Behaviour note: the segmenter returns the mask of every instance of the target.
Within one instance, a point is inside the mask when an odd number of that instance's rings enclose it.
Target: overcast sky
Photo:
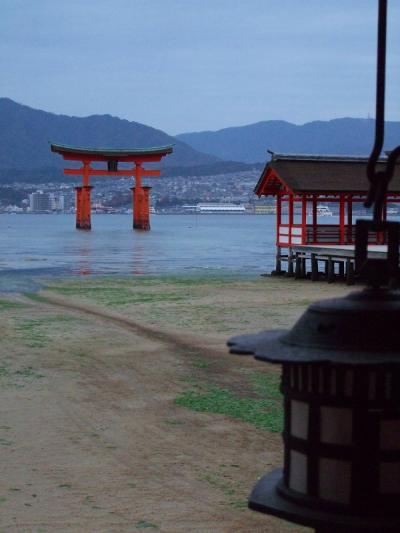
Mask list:
[[[377,7],[377,0],[0,0],[0,94],[32,107],[69,115],[109,114],[150,125],[172,134],[190,131],[213,130],[271,119],[281,119],[297,123],[348,116],[361,117],[374,116]],[[400,1],[389,0],[389,34],[387,119],[400,120]]]

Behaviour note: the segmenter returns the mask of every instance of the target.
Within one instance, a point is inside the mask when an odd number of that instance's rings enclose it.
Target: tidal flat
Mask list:
[[[48,279],[38,293],[2,293],[0,300],[0,375],[2,476],[0,480],[1,531],[133,531],[145,528],[165,532],[279,532],[308,530],[247,510],[246,498],[260,474],[282,465],[282,411],[279,387],[280,367],[260,363],[250,357],[229,355],[225,342],[230,336],[264,329],[290,327],[312,301],[350,292],[345,285],[267,277],[83,277]]]

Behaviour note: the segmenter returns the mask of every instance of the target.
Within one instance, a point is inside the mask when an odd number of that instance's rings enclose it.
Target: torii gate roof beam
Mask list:
[[[51,143],[51,151],[61,154],[65,160],[78,160],[105,161],[134,162],[140,160],[143,162],[155,162],[160,161],[162,157],[173,152],[173,145],[169,145],[165,146],[148,148],[129,148],[124,149],[110,148],[92,148],[76,147],[68,145],[64,145],[55,143]]]

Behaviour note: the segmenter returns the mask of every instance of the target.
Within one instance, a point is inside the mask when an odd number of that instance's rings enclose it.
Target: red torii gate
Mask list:
[[[131,188],[133,199],[133,229],[150,230],[149,195],[151,187],[142,185],[141,176],[160,176],[160,169],[146,169],[141,166],[145,163],[159,162],[165,156],[173,152],[173,145],[143,149],[83,148],[51,143],[51,150],[62,155],[64,160],[82,162],[82,167],[78,169],[65,168],[63,174],[72,175],[82,175],[82,186],[76,186],[76,229],[91,230],[91,205],[90,198],[92,186],[90,186],[90,176],[135,176],[135,186]],[[107,162],[107,170],[91,168],[91,162]],[[118,170],[118,162],[135,164],[131,169]]]

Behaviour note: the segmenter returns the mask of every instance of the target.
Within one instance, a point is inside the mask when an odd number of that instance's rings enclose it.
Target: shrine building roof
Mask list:
[[[319,193],[323,194],[334,193],[349,193],[360,194],[367,193],[369,189],[369,183],[366,172],[368,157],[348,156],[328,156],[275,154],[274,152],[271,159],[265,166],[254,191],[259,196],[274,195],[281,191],[292,193]],[[388,192],[400,193],[400,165],[396,165],[393,178],[389,184]],[[384,170],[386,158],[381,158],[377,164],[377,170]]]

